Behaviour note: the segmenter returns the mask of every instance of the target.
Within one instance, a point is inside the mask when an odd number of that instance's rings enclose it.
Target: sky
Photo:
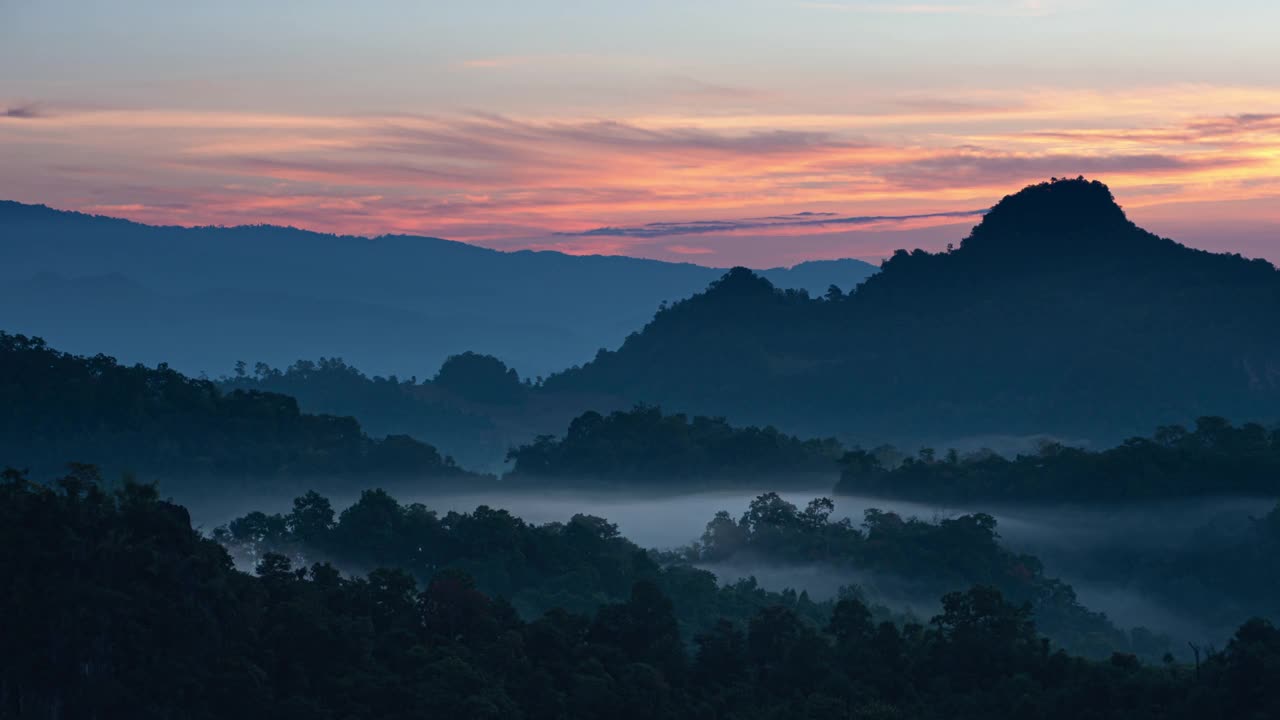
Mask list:
[[[632,255],[713,265],[773,266],[840,256],[879,260],[898,247],[938,248],[961,239],[986,207],[1030,182],[1079,174],[1106,182],[1135,222],[1191,245],[1280,261],[1280,8],[1272,1],[998,0],[645,0],[292,1],[0,0],[0,198],[152,222],[184,225],[270,223],[361,235],[401,233],[437,236],[499,248]]]

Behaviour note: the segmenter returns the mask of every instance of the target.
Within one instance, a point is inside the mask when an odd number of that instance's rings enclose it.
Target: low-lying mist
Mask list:
[[[1276,503],[1271,499],[1228,497],[1101,507],[1033,505],[962,507],[854,496],[835,497],[831,521],[848,518],[856,527],[870,508],[933,521],[979,512],[994,516],[1003,543],[1014,552],[1034,555],[1044,563],[1046,574],[1071,584],[1083,606],[1105,613],[1120,627],[1143,626],[1181,641],[1221,644],[1231,624],[1187,615],[1135,586],[1124,570],[1125,563],[1139,563],[1171,554],[1195,542],[1201,548],[1227,544],[1238,537],[1251,518],[1263,515]],[[553,489],[545,490],[481,491],[417,489],[402,484],[391,491],[402,504],[421,503],[443,515],[449,511],[470,512],[482,505],[506,510],[532,524],[566,521],[576,514],[595,515],[617,525],[620,533],[640,546],[660,550],[676,550],[697,541],[714,515],[723,510],[736,520],[766,488],[717,490],[662,495],[634,492]],[[838,570],[821,564],[785,565],[743,555],[729,562],[698,565],[715,573],[723,584],[754,576],[764,589],[806,591],[815,601],[834,597],[841,587],[856,585],[875,601],[898,611],[926,619],[937,611],[937,599],[913,592],[910,582],[885,575]],[[207,532],[253,510],[287,513],[297,492],[275,494],[253,490],[177,498],[189,507],[194,524]],[[779,492],[781,498],[802,507],[812,498],[832,495],[828,487]],[[356,491],[326,493],[338,512],[359,498]]]

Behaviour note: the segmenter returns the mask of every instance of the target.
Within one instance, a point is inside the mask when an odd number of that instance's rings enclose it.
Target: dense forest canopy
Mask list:
[[[1121,502],[1209,495],[1250,495],[1280,498],[1280,426],[1270,429],[1254,422],[1235,427],[1223,417],[1200,417],[1191,431],[1179,425],[1160,426],[1151,437],[1132,437],[1115,447],[1096,452],[1046,441],[1036,453],[1018,455],[1013,460],[987,450],[962,455],[952,450],[940,457],[931,449],[886,463],[891,449],[854,450],[843,456],[841,477],[835,492],[934,501]]]
[[[507,457],[515,463],[507,478],[523,482],[564,482],[626,484],[635,487],[690,487],[697,484],[746,484],[766,481],[787,486],[829,482],[843,449],[834,439],[802,440],[782,433],[772,427],[734,428],[722,418],[663,414],[660,408],[641,406],[608,414],[588,412],[572,420],[563,438],[542,435],[532,443],[511,450]]]
[[[784,603],[766,605],[743,622],[726,619],[691,637],[682,631],[672,598],[652,579],[635,582],[624,597],[587,614],[555,609],[535,619],[522,619],[505,600],[481,593],[466,572],[443,568],[422,584],[403,569],[381,569],[349,578],[326,562],[298,568],[285,554],[263,554],[253,576],[237,571],[225,548],[193,531],[184,508],[160,500],[152,488],[131,484],[107,494],[86,470],[43,486],[8,471],[0,487],[0,572],[7,578],[0,632],[0,715],[45,717],[504,718],[812,718],[1034,718],[1048,720],[1157,718],[1170,720],[1262,718],[1280,715],[1280,630],[1262,619],[1245,622],[1221,651],[1207,650],[1192,667],[1171,662],[1149,665],[1120,652],[1101,662],[1073,658],[1039,637],[1027,606],[1011,603],[992,587],[948,593],[929,624],[880,622],[856,596],[842,597],[820,625],[810,622]],[[307,527],[326,513],[305,512],[296,521]],[[576,542],[606,542],[587,530]]]
[[[403,505],[381,490],[365,492],[354,505],[337,514],[328,499],[313,492],[295,499],[292,512],[285,514],[250,513],[217,530],[214,535],[236,553],[252,558],[268,552],[332,561],[340,567],[400,567],[424,581],[446,568],[464,569],[484,592],[508,598],[523,616],[532,618],[556,607],[590,614],[602,603],[621,600],[636,580],[652,580],[672,599],[680,626],[691,634],[708,630],[721,616],[742,622],[778,595],[762,593],[750,579],[718,589],[715,575],[696,566],[750,559],[781,566],[820,566],[833,578],[846,578],[848,586],[866,582],[869,599],[895,607],[927,606],[947,592],[977,585],[993,586],[1014,602],[1027,604],[1036,622],[1053,641],[1073,652],[1102,658],[1118,650],[1158,658],[1170,649],[1169,640],[1142,628],[1126,633],[1079,603],[1070,585],[1046,576],[1039,559],[1007,550],[999,541],[993,517],[981,514],[929,522],[872,509],[859,529],[846,520],[830,520],[831,500],[817,498],[802,512],[772,492],[759,496],[736,523],[722,512],[710,521],[701,542],[684,552],[654,557],[619,535],[617,527],[601,518],[577,514],[568,521],[534,526],[502,510],[482,506],[470,513],[449,512],[442,517],[421,503]],[[831,606],[791,594],[787,604],[811,619],[821,619]],[[877,579],[893,586],[891,592],[872,587]]]
[[[712,573],[683,564],[662,565],[646,551],[620,535],[616,526],[602,518],[578,514],[563,522],[534,525],[501,509],[481,505],[472,512],[451,512],[441,515],[420,503],[402,504],[384,490],[368,490],[350,507],[336,513],[329,499],[312,491],[294,500],[292,512],[282,514],[250,513],[214,531],[214,536],[238,556],[253,560],[269,553],[330,561],[340,567],[396,567],[425,582],[449,568],[465,571],[485,593],[504,597],[524,616],[532,619],[556,608],[589,614],[605,603],[623,601],[637,581],[653,582],[673,599],[678,622],[689,634],[706,630],[722,617],[743,621],[770,604],[784,604],[816,624],[830,610],[829,604],[814,603],[805,595],[768,593],[749,580],[721,588]]]
[[[0,333],[0,455],[7,464],[44,471],[62,467],[67,459],[100,464],[113,472],[128,471],[163,478],[167,489],[219,480],[265,480],[285,477],[317,479],[346,476],[385,477],[463,481],[471,477],[432,446],[401,434],[375,440],[364,433],[355,418],[301,413],[293,397],[254,390],[223,392],[211,381],[189,378],[163,365],[156,368],[123,365],[108,356],[83,357],[53,350],[38,338]]]
[[[1268,262],[1199,251],[1147,233],[1130,222],[1101,182],[1078,179],[1044,182],[1002,199],[956,248],[940,253],[898,251],[855,292],[816,299],[779,289],[745,269],[732,270],[703,293],[666,308],[618,348],[546,381],[546,391],[593,391],[690,412],[727,416],[739,423],[773,423],[788,431],[856,438],[863,443],[945,441],[971,436],[1053,434],[1110,443],[1156,425],[1180,423],[1205,414],[1273,422],[1280,414],[1280,273]]]

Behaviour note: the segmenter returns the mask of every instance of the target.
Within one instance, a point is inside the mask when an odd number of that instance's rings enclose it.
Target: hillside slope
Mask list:
[[[599,392],[688,412],[728,415],[734,422],[771,422],[788,431],[815,434],[838,433],[862,442],[945,441],[974,436],[1050,433],[1110,442],[1161,425],[1210,415],[1271,422],[1280,415],[1280,273],[1268,262],[1196,250],[1150,234],[1129,221],[1105,185],[1076,178],[1034,185],[1002,200],[957,248],[948,252],[901,251],[849,296],[819,299],[781,290],[744,268],[729,272],[707,291],[663,311],[615,350],[548,380],[547,391]]]

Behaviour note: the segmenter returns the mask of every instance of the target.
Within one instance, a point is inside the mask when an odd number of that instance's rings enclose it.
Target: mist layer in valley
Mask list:
[[[1192,547],[1203,553],[1239,540],[1251,520],[1265,515],[1275,504],[1275,499],[1229,497],[1102,507],[1059,505],[1013,505],[977,508],[858,496],[837,496],[829,520],[860,526],[868,509],[934,522],[984,512],[994,517],[1001,543],[1013,553],[1031,555],[1043,562],[1046,574],[1070,584],[1083,607],[1103,613],[1119,628],[1142,627],[1171,638],[1180,652],[1188,641],[1203,645],[1221,644],[1231,630],[1230,622],[1178,610],[1143,588],[1130,573],[1135,565],[1166,563]],[[504,510],[533,525],[568,521],[574,515],[598,516],[616,525],[620,536],[675,559],[701,538],[709,522],[720,510],[739,518],[766,489],[738,489],[667,494],[570,490],[467,491],[415,490],[402,486],[393,493],[403,505],[419,503],[439,514],[473,512],[478,506]],[[713,572],[723,585],[751,578],[764,590],[805,592],[815,601],[834,600],[845,588],[856,587],[868,600],[924,622],[939,611],[938,596],[917,579],[890,573],[861,571],[820,562],[784,562],[743,552],[721,562],[694,561],[695,566]],[[250,512],[288,513],[295,495],[246,493],[178,498],[191,509],[193,524],[208,532]],[[780,498],[801,508],[812,499],[831,495],[826,487],[779,492]],[[328,494],[336,511],[352,505],[361,493],[353,491]],[[1229,617],[1239,609],[1223,607],[1222,616]],[[351,567],[345,570],[363,572],[372,569]]]

